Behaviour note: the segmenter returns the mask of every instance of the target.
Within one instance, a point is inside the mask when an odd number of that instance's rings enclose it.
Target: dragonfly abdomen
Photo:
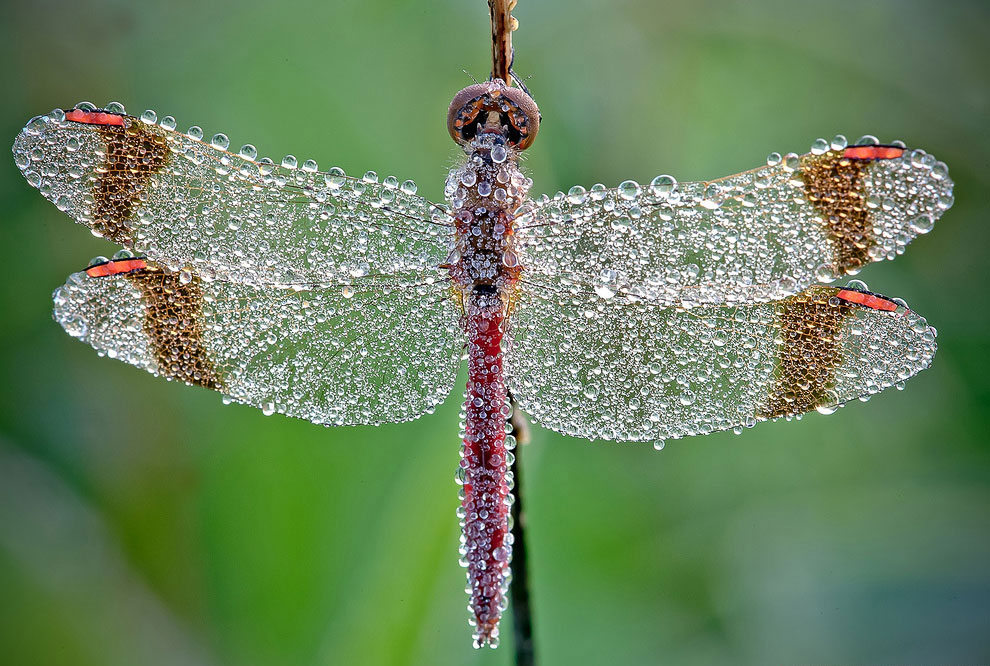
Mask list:
[[[466,566],[476,645],[497,644],[499,619],[504,608],[511,551],[511,536],[508,523],[509,507],[512,502],[508,475],[510,453],[505,448],[506,420],[510,413],[503,370],[502,351],[505,311],[500,295],[481,288],[470,294],[465,303],[465,326],[468,337],[468,381],[465,396],[460,478],[465,482],[461,508],[462,536],[462,562]]]

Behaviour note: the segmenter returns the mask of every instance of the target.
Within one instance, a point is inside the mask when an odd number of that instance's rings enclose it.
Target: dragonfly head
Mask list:
[[[447,121],[449,134],[458,144],[465,147],[478,135],[489,132],[501,135],[506,145],[517,150],[524,150],[532,144],[539,128],[540,114],[537,105],[529,95],[521,89],[505,85],[501,80],[496,79],[488,82],[468,86],[457,93],[449,106]]]

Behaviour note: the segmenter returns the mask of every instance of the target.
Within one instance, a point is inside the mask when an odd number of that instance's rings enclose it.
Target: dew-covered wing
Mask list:
[[[519,405],[539,423],[561,433],[593,439],[648,441],[750,426],[760,420],[797,415],[816,409],[828,412],[847,400],[868,397],[929,367],[936,349],[934,332],[925,319],[896,302],[858,289],[815,286],[778,302],[729,306],[701,306],[689,309],[659,307],[652,303],[616,297],[610,300],[591,298],[580,292],[550,294],[525,290],[513,315],[506,361],[509,386]]]
[[[952,185],[946,166],[923,151],[876,145],[845,146],[845,139],[837,136],[831,144],[819,139],[808,155],[771,155],[765,166],[715,181],[678,183],[670,176],[659,176],[645,187],[629,180],[612,190],[598,184],[587,191],[579,185],[566,194],[537,201],[516,221],[518,258],[527,282],[552,288],[573,287],[603,294],[624,293],[665,305],[681,305],[762,302],[785,297],[818,282],[827,282],[857,271],[869,262],[896,257],[915,236],[930,231],[936,219],[952,204]]]
[[[55,293],[55,318],[68,333],[92,345],[97,351],[165,377],[220,391],[238,402],[327,425],[372,424],[410,420],[432,410],[446,398],[452,386],[463,347],[458,308],[450,302],[449,288],[441,284],[394,288],[358,281],[345,287],[298,290],[205,279],[188,272],[166,272],[139,259],[121,259],[74,274]]]
[[[14,142],[15,161],[27,180],[73,219],[91,228],[93,232],[176,271],[188,267],[218,279],[263,285],[320,285],[360,277],[394,285],[417,283],[423,274],[433,274],[448,254],[453,237],[444,212],[415,193],[415,184],[390,177],[380,181],[372,171],[361,178],[347,178],[339,168],[320,173],[314,161],[299,165],[291,155],[276,165],[248,144],[236,154],[227,151],[228,139],[221,134],[204,143],[199,127],[177,133],[172,117],[156,123],[153,112],[139,118],[116,113],[79,109],[64,113],[59,110],[30,120]]]

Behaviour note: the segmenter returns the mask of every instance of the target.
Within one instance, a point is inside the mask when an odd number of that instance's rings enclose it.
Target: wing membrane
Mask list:
[[[642,441],[699,434],[752,425],[759,420],[799,414],[816,409],[829,411],[842,402],[870,395],[907,378],[928,367],[935,352],[934,332],[923,318],[895,302],[855,290],[817,286],[775,303],[666,309],[647,302],[616,297],[610,300],[590,297],[577,290],[569,293],[524,292],[513,315],[510,346],[505,356],[510,389],[521,407],[545,426],[565,434],[594,439]]]
[[[952,201],[952,183],[945,165],[922,151],[880,146],[845,147],[839,136],[831,149],[822,139],[809,155],[771,156],[766,166],[711,182],[678,183],[663,175],[644,188],[629,180],[611,191],[599,185],[587,191],[579,187],[536,202],[517,220],[518,253],[524,279],[536,287],[575,287],[588,292],[625,294],[666,306],[763,302],[791,295],[813,284],[856,272],[866,263],[896,256],[919,234],[927,232]]]
[[[15,160],[29,182],[66,213],[95,232],[176,271],[186,267],[221,280],[264,285],[291,284],[309,286],[343,283],[357,277],[391,285],[414,284],[435,272],[447,255],[453,237],[444,212],[415,193],[415,184],[388,178],[381,182],[370,172],[360,179],[347,177],[338,168],[322,174],[312,162],[295,169],[295,158],[286,158],[280,166],[266,159],[256,160],[256,149],[246,145],[237,155],[226,151],[227,138],[220,134],[207,143],[197,139],[198,127],[186,134],[174,131],[172,118],[156,125],[130,116],[78,111],[68,115],[85,120],[77,123],[58,110],[30,121],[14,142]]]
[[[84,272],[74,274],[55,294],[55,318],[68,332],[107,355],[168,378],[221,391],[238,402],[327,425],[374,424],[410,420],[432,410],[449,395],[463,347],[458,310],[450,301],[446,285],[395,288],[358,282],[342,288],[284,289],[217,280],[207,281],[187,272],[171,273],[149,266],[116,275],[100,266],[89,272],[111,274],[95,278]]]

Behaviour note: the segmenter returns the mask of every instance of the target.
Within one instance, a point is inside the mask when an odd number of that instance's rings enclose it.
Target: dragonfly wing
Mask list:
[[[197,139],[203,132],[195,127],[187,134],[175,131],[173,118],[157,124],[122,114],[76,110],[66,114],[58,110],[30,121],[14,142],[15,161],[29,182],[65,212],[97,234],[144,255],[163,266],[176,270],[188,267],[217,279],[255,284],[321,285],[361,277],[395,285],[395,277],[434,271],[446,259],[453,237],[445,212],[414,193],[416,185],[389,177],[380,183],[372,171],[359,179],[346,177],[339,168],[320,173],[310,161],[297,168],[295,158],[288,157],[278,166],[247,145],[237,155],[226,151],[228,140],[221,134],[206,142]]]
[[[788,296],[816,283],[855,273],[867,263],[896,256],[918,235],[930,231],[935,220],[952,204],[952,184],[945,165],[922,151],[874,145],[845,147],[838,136],[833,149],[821,139],[809,155],[771,155],[766,166],[711,182],[678,183],[663,175],[644,188],[629,180],[611,191],[599,185],[587,191],[580,187],[536,202],[516,221],[519,263],[525,268],[525,281],[550,288],[577,286],[589,292],[624,293],[665,305],[683,305],[764,302]]]
[[[96,266],[71,276],[55,293],[55,319],[71,334],[105,354],[166,377],[219,391],[241,403],[327,425],[374,424],[410,420],[430,411],[447,397],[454,381],[463,346],[458,312],[444,283],[396,288],[357,281],[345,287],[297,290],[216,280],[208,281],[188,272],[168,272],[135,258]]]
[[[510,389],[521,407],[542,424],[561,433],[593,439],[640,441],[673,438],[753,425],[760,420],[798,415],[813,410],[830,411],[843,402],[868,396],[904,380],[929,366],[936,349],[934,332],[923,318],[892,300],[852,289],[816,286],[777,302],[729,306],[702,306],[689,309],[660,307],[653,303],[622,298],[588,298],[579,292],[552,295],[527,289],[521,296],[513,315],[506,361]]]

